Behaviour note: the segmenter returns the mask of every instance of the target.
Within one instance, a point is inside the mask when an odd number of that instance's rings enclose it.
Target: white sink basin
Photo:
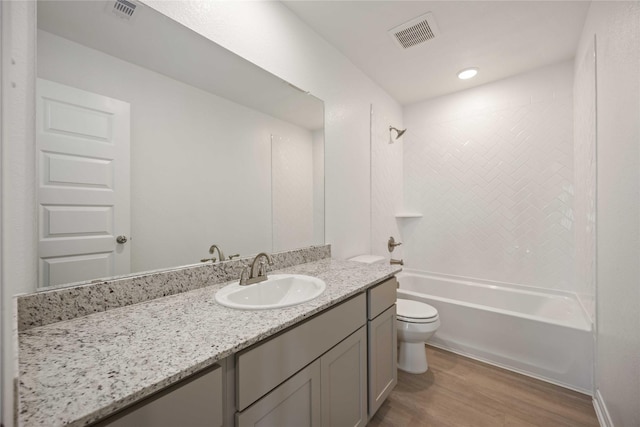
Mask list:
[[[236,309],[257,310],[288,307],[309,301],[319,296],[325,289],[326,285],[324,281],[314,277],[303,275],[281,274],[269,275],[267,281],[250,285],[240,286],[238,281],[232,283],[219,290],[215,295],[215,299],[219,304]]]

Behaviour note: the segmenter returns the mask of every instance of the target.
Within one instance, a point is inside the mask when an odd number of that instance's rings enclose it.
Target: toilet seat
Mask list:
[[[398,298],[396,304],[397,315],[396,316],[397,320],[410,323],[431,323],[435,322],[439,319],[437,310],[433,307],[424,303],[416,301]]]

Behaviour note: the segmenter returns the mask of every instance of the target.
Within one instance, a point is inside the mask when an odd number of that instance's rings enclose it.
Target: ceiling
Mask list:
[[[283,1],[283,3],[325,39],[339,50],[401,104],[405,105],[487,83],[540,67],[572,59],[575,53],[590,2],[583,1],[303,1]],[[400,49],[387,31],[427,12],[432,12],[440,32],[436,38],[407,49]],[[457,72],[468,67],[479,67],[479,73],[475,78],[464,81],[457,78]]]

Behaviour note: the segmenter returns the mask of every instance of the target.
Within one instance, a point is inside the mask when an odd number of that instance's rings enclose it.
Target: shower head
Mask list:
[[[401,130],[391,126],[389,128],[390,132],[394,130],[396,131],[397,135],[395,139],[399,139],[406,131],[408,129]]]

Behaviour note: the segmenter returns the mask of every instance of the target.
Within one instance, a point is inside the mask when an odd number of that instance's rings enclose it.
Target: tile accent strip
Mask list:
[[[212,264],[193,265],[170,270],[149,272],[138,275],[102,281],[98,283],[87,283],[69,287],[64,287],[16,296],[17,306],[17,326],[19,332],[33,328],[151,300],[237,279],[243,267],[251,265],[254,256]],[[274,263],[268,270],[277,270],[331,257],[331,245],[323,245],[272,254]]]

